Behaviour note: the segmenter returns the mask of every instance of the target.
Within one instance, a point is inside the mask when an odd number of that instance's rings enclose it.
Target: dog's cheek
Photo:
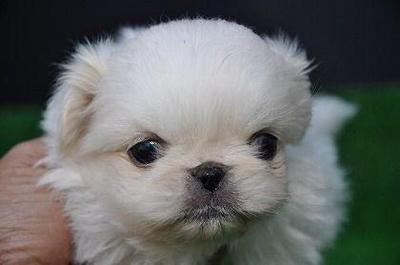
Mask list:
[[[140,187],[141,181],[141,172],[137,169],[128,161],[116,153],[106,153],[85,158],[87,159],[80,161],[80,172],[87,188],[93,193],[104,207],[117,208],[124,208],[132,203],[132,198],[134,200],[132,187]]]
[[[161,162],[153,164],[150,168],[129,171],[129,169],[119,170],[118,184],[119,188],[119,199],[128,213],[134,218],[141,218],[147,222],[151,222],[155,224],[162,222],[169,222],[176,217],[179,211],[182,207],[182,202],[184,187],[183,179],[185,173],[177,167],[170,165],[166,165]]]
[[[245,156],[238,160],[235,169],[232,173],[232,183],[239,196],[240,206],[242,210],[253,213],[268,213],[273,212],[275,208],[287,198],[287,184],[285,160],[283,152],[279,152],[273,160],[269,161],[258,159],[253,156]]]

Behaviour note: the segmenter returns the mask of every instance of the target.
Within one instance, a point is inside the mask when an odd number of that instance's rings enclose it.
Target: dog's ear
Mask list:
[[[277,54],[282,57],[285,61],[289,63],[298,76],[306,77],[309,72],[313,69],[312,65],[312,61],[308,60],[305,51],[299,47],[298,41],[295,39],[291,39],[283,33],[279,33],[278,35],[272,37],[264,36],[264,39],[267,43],[270,49],[271,49]]]
[[[98,84],[107,69],[107,59],[112,51],[113,43],[109,40],[103,40],[93,44],[87,43],[78,47],[68,63],[62,66],[63,70],[57,82],[55,94],[51,100],[46,114],[44,127],[46,131],[56,137],[57,141],[56,151],[60,154],[64,154],[74,149],[84,135],[86,131],[92,115],[91,104],[98,91]]]
[[[311,84],[309,80],[309,73],[312,69],[311,62],[307,58],[305,51],[299,47],[297,40],[292,40],[285,35],[281,33],[273,37],[264,36],[264,39],[269,49],[270,49],[285,63],[279,64],[279,69],[284,76],[287,83],[287,89],[278,91],[282,93],[279,97],[284,98],[283,102],[280,106],[282,113],[286,113],[290,120],[287,121],[287,125],[291,125],[291,128],[285,130],[286,137],[286,141],[292,143],[296,142],[302,138],[309,124],[311,113],[311,97],[310,88]]]

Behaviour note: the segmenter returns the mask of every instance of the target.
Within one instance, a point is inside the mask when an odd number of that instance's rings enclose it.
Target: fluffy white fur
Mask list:
[[[65,197],[65,213],[69,218],[74,240],[74,261],[97,265],[123,264],[142,265],[163,264],[204,264],[221,246],[225,246],[234,263],[242,265],[267,265],[319,264],[322,250],[333,241],[343,217],[343,203],[346,197],[346,186],[343,181],[343,173],[337,164],[333,137],[345,119],[354,112],[353,107],[337,99],[328,97],[312,99],[309,91],[308,70],[309,64],[304,53],[293,43],[284,38],[260,37],[244,26],[222,20],[195,19],[174,21],[140,29],[124,29],[116,40],[108,39],[80,46],[65,67],[45,115],[43,126],[46,133],[49,154],[47,160],[52,169],[40,182]],[[201,221],[180,219],[182,212],[191,206],[186,202],[192,198],[187,170],[207,161],[216,161],[233,167],[227,181],[239,216]],[[125,150],[150,134],[156,134],[168,143],[163,156],[148,168],[139,168],[129,160]],[[254,148],[247,143],[250,136],[261,129],[266,129],[279,138],[278,152],[271,162],[256,158]]]

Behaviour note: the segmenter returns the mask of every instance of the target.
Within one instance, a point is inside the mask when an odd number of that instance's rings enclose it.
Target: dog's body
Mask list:
[[[337,164],[333,136],[343,122],[354,111],[351,106],[332,98],[318,98],[312,103],[307,75],[308,62],[297,46],[283,38],[261,38],[245,27],[227,21],[198,19],[176,21],[136,30],[125,30],[119,39],[80,47],[60,78],[58,88],[50,103],[43,122],[49,149],[48,164],[54,169],[40,181],[65,196],[65,212],[69,219],[74,239],[75,261],[91,264],[173,265],[206,264],[223,248],[235,264],[266,264],[270,265],[319,264],[321,250],[333,241],[343,217],[343,203],[346,196],[346,187]],[[312,109],[314,114],[308,129]]]

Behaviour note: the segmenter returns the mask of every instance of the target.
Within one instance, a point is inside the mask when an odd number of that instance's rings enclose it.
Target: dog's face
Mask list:
[[[162,240],[166,237],[182,240],[202,239],[241,232],[249,221],[258,216],[271,213],[288,197],[284,145],[300,139],[308,123],[310,112],[310,98],[305,70],[308,64],[303,55],[293,46],[283,40],[262,39],[245,27],[223,21],[185,20],[154,26],[121,39],[117,43],[103,42],[91,47],[81,47],[61,79],[59,91],[50,107],[57,108],[58,102],[62,105],[58,135],[60,157],[70,163],[79,172],[86,186],[94,192],[114,223],[119,224],[124,232],[142,236],[150,240]]]

